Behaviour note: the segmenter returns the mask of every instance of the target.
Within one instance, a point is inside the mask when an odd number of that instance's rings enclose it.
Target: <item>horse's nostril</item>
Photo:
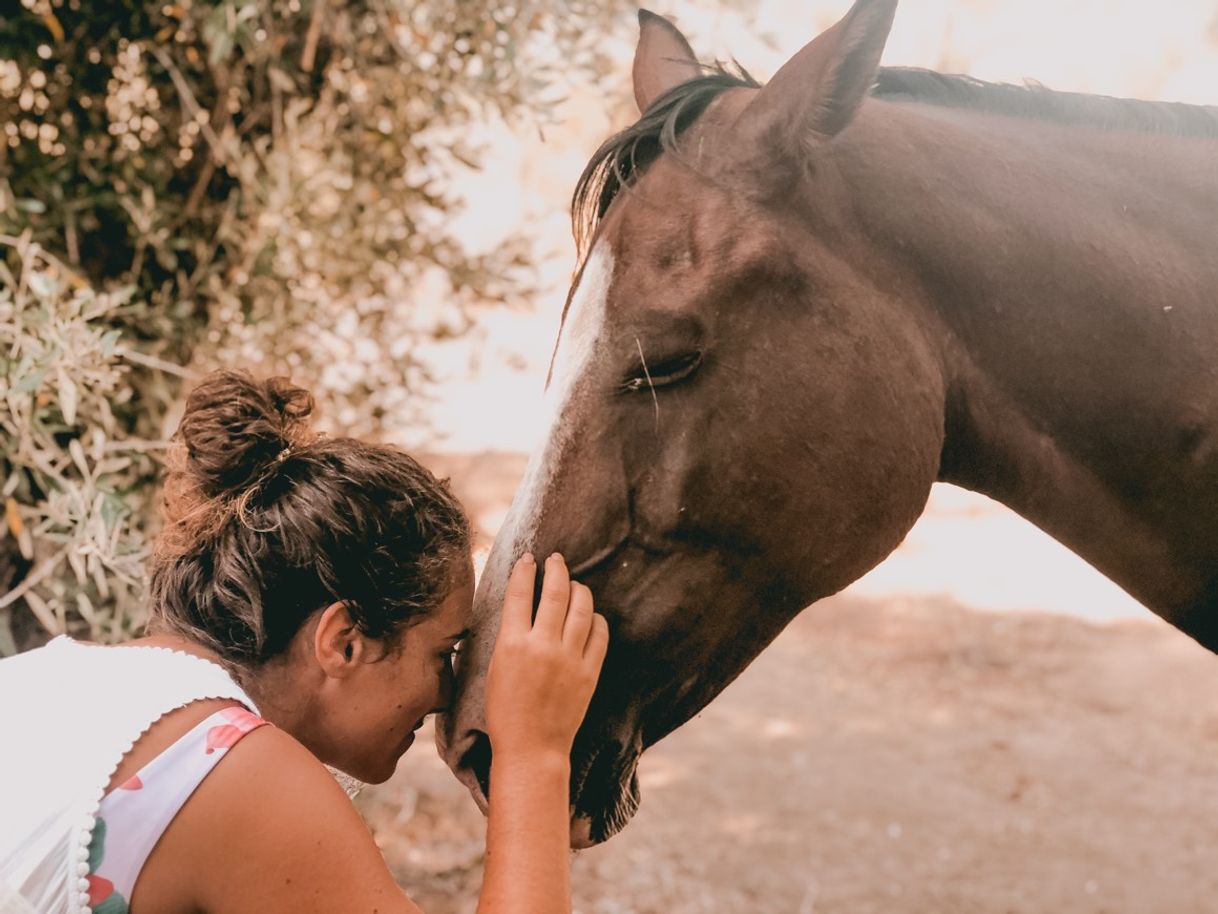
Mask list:
[[[472,772],[485,799],[489,800],[490,788],[490,774],[492,751],[490,740],[486,733],[476,730],[472,731],[473,741],[461,757],[458,764],[459,769]]]

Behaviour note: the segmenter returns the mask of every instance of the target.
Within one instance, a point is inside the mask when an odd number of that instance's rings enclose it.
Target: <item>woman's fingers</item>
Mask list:
[[[609,633],[607,621],[603,615],[597,613],[592,616],[589,633],[583,651],[583,660],[595,665],[598,670],[603,663],[607,650],[609,639]]]
[[[525,561],[518,563],[509,579],[498,642],[487,674],[486,695],[486,729],[497,760],[545,749],[569,753],[597,684],[608,646],[609,634],[606,619],[595,612],[593,595],[584,585],[571,582],[563,557],[556,555],[547,560],[540,603],[530,627],[535,566]]]
[[[536,563],[531,553],[525,553],[515,564],[509,577],[505,597],[501,619],[501,631],[511,631],[527,633],[532,623],[532,610],[536,571]]]
[[[554,553],[546,562],[540,600],[533,626],[534,632],[546,638],[561,639],[570,597],[570,580],[565,561],[561,555]]]
[[[577,582],[570,582],[570,598],[562,634],[563,643],[569,647],[581,652],[587,640],[592,621],[594,606],[593,597],[589,587]]]

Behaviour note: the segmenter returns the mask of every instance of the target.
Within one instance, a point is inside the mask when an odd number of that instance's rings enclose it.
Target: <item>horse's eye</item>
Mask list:
[[[703,356],[702,351],[694,351],[662,359],[654,364],[642,360],[637,368],[623,384],[623,389],[627,391],[635,391],[672,385],[681,381],[690,376],[701,364]]]

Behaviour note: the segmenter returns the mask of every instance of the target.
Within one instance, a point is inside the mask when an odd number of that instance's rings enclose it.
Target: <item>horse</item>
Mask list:
[[[520,553],[562,550],[611,623],[611,649],[571,760],[572,846],[604,841],[624,826],[639,805],[636,769],[640,753],[703,709],[800,611],[858,579],[901,543],[938,480],[987,494],[1056,538],[1152,610],[1211,650],[1218,650],[1218,109],[1049,91],[880,64],[897,0],[857,0],[843,19],[798,51],[763,87],[741,68],[703,67],[673,23],[643,10],[632,77],[641,119],[600,146],[580,179],[572,204],[580,261],[563,313],[547,383],[548,437],[532,458],[484,570],[475,601],[475,629],[461,661],[454,704],[437,729],[440,752],[485,811],[491,758],[483,722],[484,679],[508,571]]]

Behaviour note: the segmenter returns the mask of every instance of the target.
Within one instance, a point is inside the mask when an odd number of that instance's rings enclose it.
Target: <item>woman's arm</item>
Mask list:
[[[395,882],[363,820],[329,772],[298,741],[274,727],[262,727],[243,738],[203,782],[166,831],[154,854],[174,864],[163,869],[184,907],[227,914],[273,914],[277,912],[332,911],[347,914],[421,914]],[[570,911],[568,781],[570,748],[596,684],[608,639],[605,619],[594,614],[591,594],[585,586],[570,582],[561,558],[550,558],[536,623],[530,624],[535,566],[525,561],[514,570],[488,678],[487,721],[494,755],[486,870],[478,914],[566,914]]]
[[[565,914],[571,911],[569,865],[569,811],[568,800],[570,769],[568,757],[556,755],[547,757],[495,760],[492,773],[497,782],[495,798],[490,802],[484,881],[477,910],[478,914]]]
[[[542,593],[535,621],[531,621],[536,566],[531,556],[526,556],[513,568],[487,681],[487,726],[492,748],[491,787],[485,874],[478,914],[567,914],[571,911],[569,871],[569,758],[572,744],[594,690],[609,638],[604,617],[594,614],[592,596],[587,587],[570,581],[563,558],[554,554],[547,562]]]

